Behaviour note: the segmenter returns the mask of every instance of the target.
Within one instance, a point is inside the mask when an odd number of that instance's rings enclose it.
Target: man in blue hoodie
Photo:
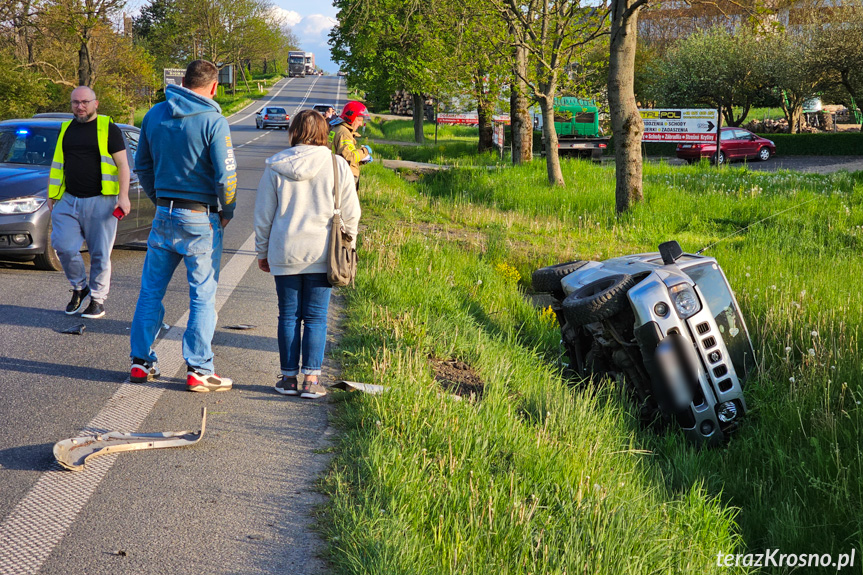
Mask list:
[[[166,88],[166,101],[155,105],[146,115],[142,124],[135,164],[141,186],[157,207],[142,273],[141,288],[131,328],[131,382],[141,383],[160,377],[157,358],[152,348],[164,317],[163,298],[174,271],[181,261],[185,263],[190,290],[190,307],[186,330],[183,337],[183,355],[187,364],[187,389],[196,392],[231,390],[233,380],[215,375],[211,345],[216,323],[215,301],[222,251],[223,229],[234,215],[236,184],[236,165],[228,122],[222,115],[220,106],[213,100],[218,84],[218,69],[208,61],[196,60],[187,67],[182,87],[170,85]]]

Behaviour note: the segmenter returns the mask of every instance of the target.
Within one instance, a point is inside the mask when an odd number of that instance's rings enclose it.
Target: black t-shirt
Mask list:
[[[63,139],[64,166],[66,191],[72,195],[81,198],[101,196],[101,155],[99,149],[97,135],[97,119],[82,124],[74,119],[65,132]],[[108,140],[108,150],[110,155],[126,149],[125,144],[121,130],[112,121],[109,125]]]

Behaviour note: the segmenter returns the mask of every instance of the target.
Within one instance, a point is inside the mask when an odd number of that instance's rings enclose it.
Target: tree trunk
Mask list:
[[[554,87],[552,84],[550,92],[546,90],[544,95],[539,101],[540,106],[543,118],[543,142],[546,153],[547,173],[549,184],[553,185],[562,186],[565,184],[562,174],[559,157],[558,140],[554,124],[553,97],[554,99]]]
[[[790,108],[788,116],[790,129],[790,133],[800,133],[802,126],[802,104],[798,105],[794,105]]]
[[[422,94],[414,93],[412,94],[413,102],[413,117],[415,142],[420,143],[424,143],[424,133],[423,129],[424,115],[424,99]]]
[[[514,51],[514,72],[510,92],[510,108],[512,143],[512,164],[520,164],[532,161],[533,137],[533,129],[527,96],[527,85],[523,79],[527,74],[527,64],[526,49],[522,46],[515,46]]]
[[[263,67],[262,74],[265,75],[267,74],[268,70],[268,59],[266,58],[264,58],[263,63]]]
[[[643,123],[638,110],[634,93],[634,75],[637,32],[637,9],[627,15],[626,11],[634,0],[612,0],[612,13],[608,89],[610,112],[615,149],[616,178],[615,199],[615,208],[618,215],[628,211],[634,204],[643,200],[641,142],[643,131]]]
[[[78,55],[78,85],[92,87],[93,77],[92,62],[89,49],[89,38],[86,37],[81,39]]]

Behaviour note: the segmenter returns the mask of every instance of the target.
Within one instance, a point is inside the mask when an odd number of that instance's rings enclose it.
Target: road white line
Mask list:
[[[308,99],[315,85],[320,77],[317,75],[307,91],[301,102],[297,106],[294,110],[292,116],[299,112],[302,107]]]
[[[76,472],[62,470],[57,463],[42,476],[0,525],[0,574],[28,575],[37,573],[44,562],[71,526],[117,458],[116,454],[99,457],[87,464],[84,470]],[[81,434],[98,433],[112,430],[136,432],[165,390],[151,385],[131,384],[127,379],[97,415],[90,421]],[[222,269],[216,299],[216,313],[221,309],[256,258],[254,233]],[[160,367],[164,376],[173,376],[186,368],[182,354],[182,337],[189,315],[188,310],[156,345],[155,350],[160,359]]]
[[[279,89],[274,95],[264,102],[258,104],[262,107],[268,104],[279,95],[284,88],[291,82],[295,79],[290,77]],[[229,121],[229,125],[233,125],[242,121],[254,115],[256,115],[253,113],[244,116],[233,121]],[[251,103],[238,112],[234,113],[231,117],[236,116],[244,110],[257,103],[257,101]]]

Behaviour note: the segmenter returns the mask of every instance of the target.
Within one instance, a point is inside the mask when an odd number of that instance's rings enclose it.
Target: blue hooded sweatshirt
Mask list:
[[[184,199],[214,206],[219,204],[222,218],[231,220],[234,211],[237,182],[235,159],[228,122],[222,115],[219,104],[184,87],[168,85],[166,89],[166,101],[155,105],[143,119],[140,138],[135,158],[135,167],[141,186],[154,204],[158,198]]]

